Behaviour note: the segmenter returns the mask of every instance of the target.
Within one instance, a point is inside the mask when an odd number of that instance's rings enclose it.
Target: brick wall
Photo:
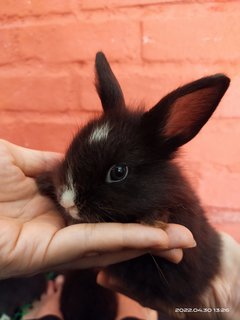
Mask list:
[[[136,104],[145,100],[147,107],[157,102],[162,95],[179,85],[205,75],[221,72],[227,73],[232,79],[232,85],[214,116],[197,138],[186,146],[182,155],[182,162],[208,211],[209,217],[218,227],[231,233],[240,240],[240,195],[239,191],[240,173],[240,102],[240,2],[223,0],[202,1],[192,0],[56,0],[43,1],[37,0],[5,0],[0,3],[0,137],[28,147],[61,151],[65,149],[77,127],[85,122],[101,108],[93,85],[93,66],[94,56],[97,50],[103,50],[107,55],[122,85],[127,101]]]

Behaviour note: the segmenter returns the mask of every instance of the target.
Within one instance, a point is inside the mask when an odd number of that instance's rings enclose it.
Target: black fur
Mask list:
[[[65,274],[65,282],[61,298],[61,307],[63,315],[64,320],[108,320],[112,320],[116,319],[117,311],[117,303],[115,294],[111,291],[104,288],[96,284],[96,274],[90,270],[78,270],[76,271],[70,271]]]
[[[98,53],[96,59],[97,89],[103,106],[104,112],[102,116],[90,122],[77,133],[70,146],[62,163],[54,174],[50,174],[47,179],[39,180],[39,188],[46,195],[52,195],[56,202],[60,201],[61,192],[57,195],[55,190],[60,190],[63,185],[69,185],[68,176],[71,175],[76,196],[74,201],[79,211],[81,222],[91,222],[114,221],[126,223],[136,222],[154,225],[159,221],[183,224],[191,230],[198,245],[193,249],[185,250],[182,262],[177,265],[158,257],[154,258],[161,269],[164,276],[160,275],[151,256],[147,255],[110,267],[109,270],[124,283],[128,286],[132,296],[145,305],[170,314],[177,307],[200,306],[199,298],[215,275],[219,272],[221,247],[220,239],[217,233],[208,222],[197,197],[173,159],[178,148],[195,136],[213,113],[228,87],[230,79],[220,74],[198,80],[173,91],[147,112],[141,110],[133,111],[125,107],[122,91],[103,53]],[[130,171],[126,179],[117,183],[107,183],[105,179],[109,169],[113,164],[126,163]],[[107,123],[109,130],[107,138],[91,140],[92,132]],[[72,219],[72,224],[80,221]]]
[[[106,58],[102,52],[98,52],[96,56],[95,66],[96,70],[96,88],[103,106],[104,110],[109,112],[110,111],[117,106],[119,108],[125,107],[124,97],[120,86],[117,80],[110,67]]]

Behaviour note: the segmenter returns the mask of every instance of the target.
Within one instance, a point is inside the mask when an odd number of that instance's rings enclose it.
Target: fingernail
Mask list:
[[[58,275],[55,279],[55,281],[62,284],[63,283],[65,279],[63,275],[59,274],[61,275]]]
[[[108,278],[105,272],[100,271],[97,275],[97,277],[96,281],[99,285],[104,286],[106,286],[108,283]]]
[[[192,238],[192,242],[187,244],[185,247],[186,248],[192,248],[197,246],[197,244],[195,240],[193,239]]]

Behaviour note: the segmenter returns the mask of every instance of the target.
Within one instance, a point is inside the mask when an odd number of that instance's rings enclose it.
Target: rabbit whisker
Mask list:
[[[169,286],[169,284],[163,272],[157,262],[153,255],[149,253],[149,254],[151,257],[157,269],[159,275],[161,279],[163,279],[166,285]]]
[[[98,204],[97,206],[101,211],[102,209],[102,214],[108,218],[112,221],[114,222],[115,221],[108,212],[107,210],[111,210],[111,209],[99,206]],[[104,220],[101,216],[102,222],[107,222],[105,221]]]

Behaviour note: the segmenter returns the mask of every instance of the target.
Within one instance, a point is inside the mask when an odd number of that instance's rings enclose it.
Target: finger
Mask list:
[[[61,295],[64,283],[64,279],[65,280],[63,275],[58,275],[54,281],[54,285],[56,294],[59,296]]]
[[[96,282],[100,285],[104,287],[110,287],[108,286],[112,285],[116,286],[117,282],[117,280],[114,280],[112,276],[108,275],[107,271],[103,270],[101,270],[97,275]]]
[[[114,291],[119,292],[129,297],[131,297],[131,293],[123,287],[120,283],[116,278],[111,276],[104,270],[103,270],[99,272],[97,276],[96,281],[98,284],[108,289],[110,289]]]
[[[40,303],[40,300],[35,300],[32,304],[32,308],[37,308]],[[42,297],[42,296],[41,295],[41,297]]]
[[[185,227],[181,225],[175,224],[168,224],[165,230],[168,236],[169,240],[169,249],[176,248],[191,248],[196,246],[196,243],[190,230]]]
[[[127,251],[122,251],[118,252],[102,254],[98,254],[91,256],[83,258],[78,259],[62,265],[58,265],[58,266],[54,268],[57,270],[63,270],[82,269],[86,269],[96,267],[105,267],[110,265],[113,264],[121,262],[135,258],[147,253],[146,251],[132,250],[125,250]]]
[[[58,265],[58,270],[82,269],[97,267],[103,267],[107,266],[132,259],[148,253],[149,252],[144,251],[130,250],[126,250],[128,251],[123,251],[105,254],[96,254],[92,256],[87,257],[78,259],[69,263],[59,266]],[[181,249],[170,249],[172,250],[161,251],[161,252],[157,251],[157,255],[170,261],[174,263],[179,263],[183,257],[183,253]],[[155,250],[150,253],[155,254]]]
[[[182,260],[183,256],[183,252],[182,249],[169,249],[171,250],[158,251],[154,251],[156,250],[151,251],[151,254],[156,255],[165,259],[169,260],[169,261],[177,264],[178,263]]]
[[[23,171],[26,176],[33,177],[39,174],[44,171],[50,170],[56,163],[62,159],[62,155],[58,153],[43,151],[34,150],[18,146],[6,141],[0,141],[5,144],[12,155],[14,159],[15,164]]]
[[[135,293],[134,295],[134,292],[125,286],[121,284],[120,280],[112,276],[107,273],[107,270],[103,270],[99,272],[97,276],[96,281],[99,285],[116,292],[118,292],[128,297],[133,299],[133,300],[137,301],[141,304],[142,304],[140,300],[139,302],[138,300]]]
[[[50,279],[47,283],[47,288],[46,293],[51,295],[52,294],[53,294],[55,290],[54,289],[54,282],[51,280]]]
[[[169,241],[167,233],[163,230],[148,226],[144,226],[136,224],[103,223],[96,224],[81,224],[69,226],[58,231],[52,239],[48,247],[45,257],[45,263],[49,265],[55,264],[53,265],[67,263],[90,254],[99,253],[115,252],[128,249],[143,250],[156,248],[160,250],[168,248]]]

